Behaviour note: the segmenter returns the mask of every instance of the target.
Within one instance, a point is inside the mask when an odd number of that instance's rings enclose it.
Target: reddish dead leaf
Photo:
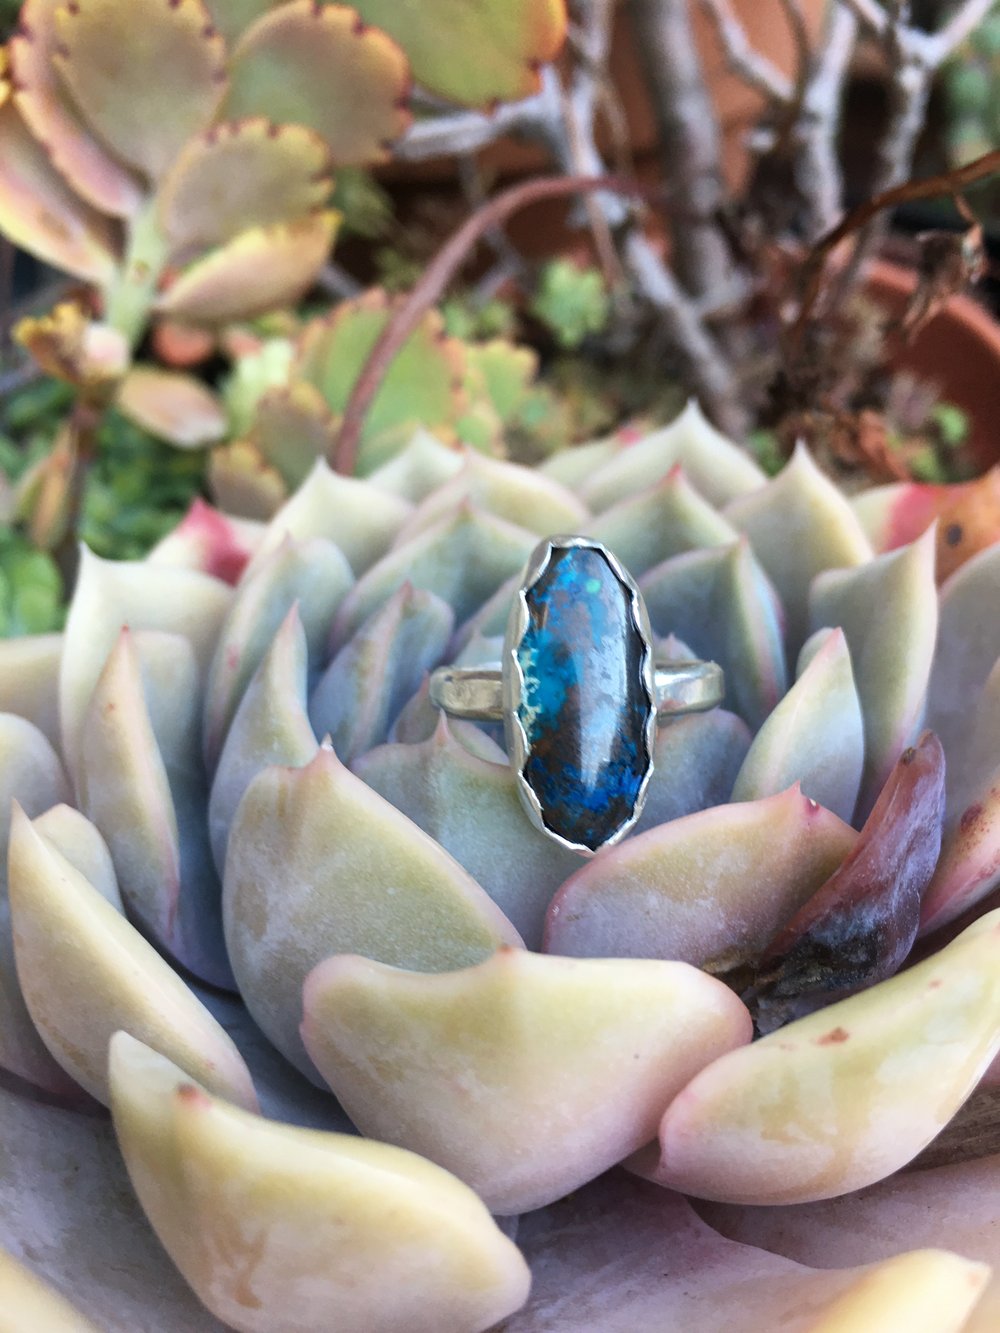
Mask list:
[[[922,896],[932,876],[939,855],[944,807],[944,752],[935,734],[925,731],[916,745],[901,755],[850,855],[774,939],[759,963],[756,982],[746,998],[760,1030],[766,1033],[890,976],[902,965],[916,938]]]

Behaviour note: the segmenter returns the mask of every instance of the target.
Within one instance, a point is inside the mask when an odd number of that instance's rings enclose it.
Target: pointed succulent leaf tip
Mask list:
[[[70,1105],[88,1099],[78,1085],[53,1058],[41,1038],[28,1010],[17,975],[9,903],[5,891],[0,900],[0,1072],[12,1074],[34,1088],[49,1094]]]
[[[632,1158],[633,1168],[661,1183],[699,1197],[738,1203],[794,1203],[836,1196],[879,1181],[914,1158],[962,1105],[1000,1048],[1000,913],[993,911],[936,955],[879,985],[793,1023],[742,1050],[723,1057],[697,1076],[666,1111],[660,1130],[660,1153]]]
[[[556,894],[549,909],[544,946],[547,952],[577,956],[618,956],[680,959],[715,973],[737,971],[755,963],[780,924],[812,895],[852,850],[857,834],[835,816],[810,802],[795,786],[782,794],[750,803],[719,806],[662,825],[609,850],[577,871]]]
[[[312,1079],[317,1077],[297,1032],[302,1012],[301,985],[307,973],[322,959],[334,953],[360,953],[399,966],[435,971],[471,965],[505,944],[520,945],[519,935],[487,895],[441,847],[340,764],[331,747],[323,746],[310,764],[300,769],[269,768],[249,786],[232,825],[226,864],[224,894],[226,936],[235,973],[250,1012],[278,1049]]]
[[[782,791],[794,782],[800,782],[804,794],[849,822],[853,813],[861,781],[864,759],[863,720],[846,641],[841,630],[831,630],[790,691],[762,725],[731,792],[733,801],[749,801]]]
[[[524,98],[539,89],[539,65],[555,59],[562,46],[566,29],[565,0],[490,0],[472,5],[465,0],[430,0],[417,14],[386,0],[358,0],[356,7],[362,19],[385,29],[402,47],[411,62],[415,81],[436,94],[466,106],[490,107],[498,101]],[[455,60],[455,52],[462,52],[462,59]]]
[[[341,1327],[384,1333],[404,1327],[422,1333],[452,1328],[482,1333],[525,1302],[531,1277],[516,1247],[504,1236],[474,1194],[445,1171],[403,1150],[353,1137],[280,1125],[222,1103],[186,1079],[182,1070],[122,1033],[111,1044],[111,1074],[115,1126],[132,1182],[158,1236],[189,1283],[212,1312],[241,1333],[266,1333],[279,1327],[291,1333],[310,1333],[334,1311]]]
[[[239,583],[229,615],[221,629],[206,684],[204,721],[206,761],[213,770],[241,698],[292,605],[297,602],[311,661],[319,662],[329,621],[354,581],[346,559],[333,544],[320,538],[297,542],[286,537],[280,545],[252,564]]]
[[[753,550],[779,593],[787,616],[787,635],[790,654],[797,653],[809,631],[808,600],[811,579],[826,569],[851,567],[866,564],[872,557],[872,548],[846,498],[831,480],[820,471],[803,443],[799,443],[790,462],[767,485],[748,495],[737,499],[726,509],[726,517],[749,537]]]
[[[124,908],[110,851],[99,831],[81,812],[66,804],[59,804],[51,807],[31,821],[34,830],[44,842],[65,858],[114,909],[123,914]]]
[[[761,958],[751,1001],[759,1028],[765,1032],[893,975],[902,964],[916,939],[923,895],[931,879],[939,855],[944,804],[944,756],[938,739],[929,731],[900,758],[851,852],[831,876],[782,928]]]
[[[587,526],[587,533],[605,544],[636,577],[671,557],[693,549],[735,543],[739,534],[688,482],[680,465],[676,465],[648,491],[626,498],[602,513]]]
[[[386,745],[358,758],[353,767],[358,776],[445,848],[489,894],[517,929],[528,948],[540,948],[545,911],[553,893],[578,863],[577,856],[534,828],[525,817],[513,775],[502,752],[483,736],[489,759],[473,753],[453,734],[453,726],[443,714],[438,714],[436,732],[420,743]]]
[[[454,659],[463,658],[463,665],[473,665],[466,658],[466,652],[476,644],[503,638],[510,612],[511,604],[521,585],[523,569],[505,580],[499,586],[456,631],[452,646]]]
[[[586,507],[569,491],[527,467],[471,452],[466,454],[462,471],[424,500],[400,530],[396,542],[398,546],[446,517],[464,501],[470,501],[483,511],[495,515],[541,536],[559,532],[575,533],[582,530],[588,518]]]
[[[231,585],[237,583],[259,542],[263,531],[261,525],[222,513],[197,496],[181,522],[154,547],[147,557],[147,562],[162,566],[184,568],[209,574]]]
[[[110,281],[116,268],[118,246],[112,221],[75,195],[57,172],[43,146],[30,134],[12,98],[0,102],[0,228],[7,239],[36,257],[76,277],[101,285]]]
[[[391,142],[405,130],[411,119],[408,108],[409,70],[405,55],[385,33],[360,23],[354,10],[342,5],[316,4],[311,0],[293,0],[260,17],[244,34],[234,49],[231,62],[231,87],[223,110],[228,120],[261,115],[278,124],[301,124],[317,132],[325,141],[337,166],[384,160]]]
[[[45,634],[0,640],[0,711],[15,714],[37,727],[55,748],[59,746],[58,687],[63,635],[59,634]]]
[[[276,308],[294,304],[306,293],[329,254],[341,217],[333,210],[315,212],[291,221],[249,228],[185,269],[158,299],[156,308],[162,313],[197,323],[222,324],[267,313]]]
[[[291,488],[299,488],[319,460],[326,457],[336,437],[336,421],[319,390],[304,381],[299,380],[286,385],[277,385],[266,390],[258,400],[252,422],[251,439],[266,460],[278,470],[286,484]]]
[[[782,611],[776,593],[744,540],[732,545],[688,552],[674,557],[653,568],[639,580],[655,633],[679,635],[700,657],[718,662],[726,673],[726,705],[741,715],[754,730],[760,727],[788,688],[782,632]]]
[[[162,177],[186,141],[210,122],[225,89],[225,48],[200,0],[133,0],[126,6],[114,0],[86,0],[59,8],[54,19],[58,44],[52,60],[83,117],[113,153],[155,181]],[[108,60],[109,50],[127,54],[127,58]]]
[[[34,726],[23,718],[12,714],[0,713],[0,879],[5,861],[12,799],[18,800],[31,818],[68,798],[68,785],[59,757],[46,737]]]
[[[943,839],[940,859],[922,902],[920,933],[927,934],[952,921],[982,901],[1000,885],[1000,762],[989,784],[965,810]]]
[[[256,558],[258,563],[287,536],[300,540],[319,537],[332,541],[342,551],[356,576],[360,576],[390,548],[395,534],[412,511],[408,501],[384,493],[367,482],[335,473],[323,459],[318,459],[297,491],[276,513],[265,532]]]
[[[33,135],[47,151],[55,168],[81,198],[101,213],[122,217],[133,216],[142,202],[142,189],[132,174],[89,129],[56,73],[53,57],[57,48],[55,17],[65,0],[25,0],[20,12],[20,26],[9,44],[11,67],[17,86],[14,102]]]
[[[446,445],[427,430],[418,429],[403,448],[392,458],[369,474],[368,481],[380,490],[418,504],[462,469],[467,452]]]
[[[328,958],[305,982],[303,1035],[311,1055],[356,1125],[364,1132],[422,1153],[470,1183],[494,1213],[510,1214],[541,1207],[594,1178],[651,1138],[663,1109],[699,1068],[750,1039],[749,1016],[729,988],[685,965],[646,959],[572,960],[505,949],[474,968],[430,977],[354,957]]]
[[[548,476],[575,491],[580,490],[590,476],[617,455],[618,449],[614,437],[559,448],[539,465],[538,470],[542,475]]]
[[[368,570],[345,600],[335,619],[332,642],[338,646],[350,638],[364,621],[388,599],[404,580],[436,594],[450,605],[460,623],[496,591],[501,583],[519,573],[537,541],[535,534],[464,504],[457,512],[386,555]]]
[[[301,125],[275,125],[260,116],[218,124],[187,142],[173,164],[158,194],[159,221],[175,256],[225,243],[249,227],[265,227],[311,213],[326,204],[332,183],[328,148],[318,134]]]
[[[830,1269],[830,1259],[818,1258],[811,1269],[759,1248],[754,1241],[741,1245],[722,1237],[700,1221],[687,1200],[616,1172],[550,1207],[522,1219],[517,1237],[533,1270],[532,1296],[524,1310],[505,1324],[506,1333],[579,1333],[582,1316],[588,1329],[673,1333],[680,1329],[710,1333],[722,1328],[809,1330],[832,1328],[820,1321],[847,1291],[869,1282],[879,1269],[872,1267]],[[920,1329],[920,1333],[956,1333],[965,1315],[982,1290],[982,1270],[978,1264],[956,1264],[954,1256],[926,1250],[892,1284],[879,1320],[839,1326],[838,1333]],[[923,1323],[911,1319],[915,1290],[923,1295],[925,1307],[935,1307],[940,1317]]]
[[[231,443],[217,446],[210,453],[207,470],[207,481],[210,494],[215,504],[229,517],[263,524],[273,516],[287,498],[288,492],[280,473],[269,464],[255,445],[245,440],[238,440]]]
[[[645,436],[639,443],[622,445],[610,460],[595,470],[580,487],[580,494],[596,514],[629,497],[642,493],[664,477],[675,464],[680,463],[688,480],[709,503],[720,506],[763,486],[767,478],[747,453],[710,425],[697,403],[692,400],[685,409],[669,426]]]
[[[117,562],[104,560],[83,547],[76,585],[63,638],[64,648],[61,660],[59,694],[63,753],[72,772],[77,760],[79,732],[93,689],[124,624],[135,630],[159,630],[182,635],[192,643],[200,669],[205,670],[233,592],[222,581],[196,571],[156,565],[147,561]]]
[[[117,404],[123,414],[153,435],[181,448],[196,449],[223,439],[227,430],[226,414],[218,397],[193,376],[149,366],[136,366],[129,371],[122,383],[117,396]]]
[[[453,630],[454,618],[450,606],[432,593],[417,590],[405,582],[335,657],[312,692],[308,712],[316,735],[328,735],[339,757],[346,763],[386,740],[390,726],[427,673],[441,661]]]
[[[864,719],[866,761],[857,813],[859,819],[866,818],[902,751],[912,742],[922,719],[938,629],[938,605],[934,576],[934,533],[930,530],[916,542],[854,569],[825,571],[813,581],[809,603],[813,627],[842,626],[849,648]]]
[[[307,714],[308,654],[297,605],[292,606],[244,694],[227,735],[212,785],[208,811],[210,837],[216,866],[222,875],[229,832],[237,807],[247,787],[260,770],[275,764],[293,767],[305,765],[315,754],[318,744]]]
[[[430,310],[394,358],[366,416],[358,468],[365,475],[387,460],[380,439],[409,438],[419,426],[450,440],[454,435],[454,425],[464,408],[465,353],[461,341],[446,335],[441,314]],[[378,288],[341,303],[328,318],[314,320],[306,327],[300,341],[295,372],[321,391],[332,412],[341,413],[362,370],[398,304]]]
[[[734,782],[750,746],[750,731],[742,719],[722,708],[706,713],[674,718],[658,727],[654,743],[654,769],[646,794],[646,801],[635,831],[639,833],[730,800]],[[686,652],[678,660],[691,660],[692,653]]]
[[[931,676],[927,704],[927,723],[938,732],[949,759],[949,804],[966,781],[978,731],[984,719],[978,715],[975,705],[1000,657],[1000,617],[987,609],[996,607],[1000,591],[1000,546],[976,557],[949,579],[941,590],[938,647]]]
[[[434,737],[441,723],[442,713],[430,700],[428,682],[426,676],[419,689],[402,709],[390,731],[389,742],[394,745],[416,746]],[[509,764],[506,755],[499,743],[486,733],[485,727],[490,724],[478,724],[455,719],[447,719],[449,734],[474,756],[493,764]]]
[[[17,1333],[18,1329],[45,1329],[47,1333],[100,1333],[98,1327],[86,1318],[61,1295],[47,1283],[42,1281],[30,1268],[20,1263],[4,1250],[0,1249],[0,1329],[5,1333]]]
[[[111,1034],[122,1028],[151,1044],[228,1099],[255,1109],[256,1101],[250,1076],[232,1041],[161,957],[79,871],[36,831],[17,806],[12,833],[9,886],[18,974],[29,1011],[50,1053],[76,1081],[101,1102],[108,1104],[107,1049]]]

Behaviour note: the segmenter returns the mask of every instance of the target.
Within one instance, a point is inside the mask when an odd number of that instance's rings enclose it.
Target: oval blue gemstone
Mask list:
[[[596,851],[633,819],[644,780],[651,764],[647,730],[654,705],[641,674],[647,645],[633,617],[631,594],[599,548],[556,546],[540,576],[525,591],[529,624],[514,650],[523,680],[517,713],[528,747],[522,776],[538,800],[546,828],[575,845]]]

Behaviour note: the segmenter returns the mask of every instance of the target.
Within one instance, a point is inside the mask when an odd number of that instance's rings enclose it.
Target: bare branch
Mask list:
[[[417,121],[395,145],[393,154],[401,161],[419,161],[429,158],[474,152],[507,135],[537,133],[547,113],[547,97],[544,92],[518,102],[500,104],[492,114],[461,112],[433,116]]]
[[[796,179],[799,191],[806,205],[805,231],[808,238],[813,239],[829,228],[840,214],[842,203],[842,176],[837,151],[837,137],[847,76],[857,37],[858,20],[854,10],[835,5],[830,9],[822,48],[803,88],[799,118],[795,131],[799,152],[796,164]]]
[[[844,5],[853,13],[859,24],[876,37],[881,39],[888,31],[890,24],[890,17],[884,8],[875,0],[839,0]]]
[[[731,8],[728,0],[700,0],[701,7],[713,24],[730,69],[747,84],[759,92],[769,101],[787,105],[791,102],[794,92],[794,85],[772,62],[756,50],[749,41],[743,26]]]
[[[934,51],[936,65],[940,65],[958,49],[989,14],[996,4],[996,0],[965,0],[939,31],[931,37],[930,41]]]

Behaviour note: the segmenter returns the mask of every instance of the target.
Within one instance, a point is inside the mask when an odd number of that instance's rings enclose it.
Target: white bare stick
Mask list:
[[[837,151],[837,140],[846,81],[857,37],[858,20],[852,9],[834,6],[829,13],[822,47],[806,80],[794,136],[798,149],[795,171],[797,185],[806,207],[804,226],[807,239],[814,240],[835,224],[843,210],[842,174]]]
[[[748,85],[756,90],[770,102],[786,105],[791,102],[794,92],[794,84],[769,59],[753,47],[742,24],[732,9],[728,0],[700,0],[701,7],[713,24],[729,68]]]

